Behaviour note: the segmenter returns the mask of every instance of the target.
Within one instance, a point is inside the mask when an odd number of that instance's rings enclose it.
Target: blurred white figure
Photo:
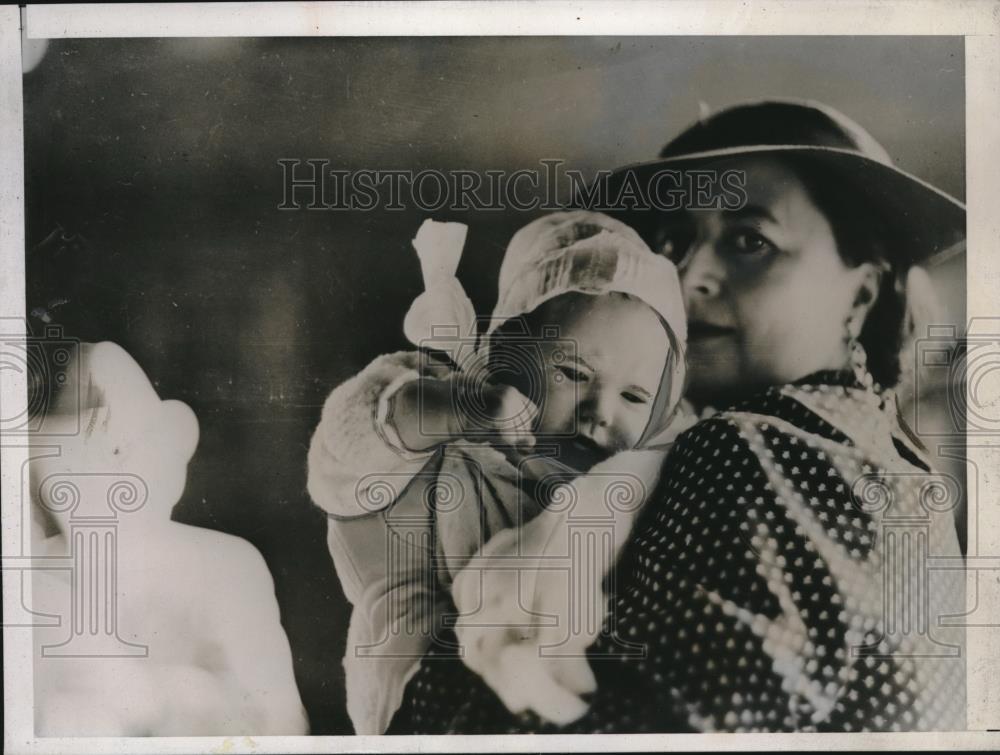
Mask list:
[[[293,676],[290,648],[281,626],[271,575],[257,550],[241,538],[170,521],[171,510],[184,490],[187,466],[198,441],[198,423],[191,409],[179,401],[161,401],[141,368],[121,347],[111,343],[84,344],[68,384],[80,386],[79,408],[71,390],[59,397],[32,446],[31,493],[37,519],[32,554],[74,569],[38,569],[33,580],[33,609],[62,617],[59,627],[35,627],[35,726],[39,736],[254,735],[307,733],[308,725]],[[60,423],[71,429],[80,428],[73,436],[59,436]]]

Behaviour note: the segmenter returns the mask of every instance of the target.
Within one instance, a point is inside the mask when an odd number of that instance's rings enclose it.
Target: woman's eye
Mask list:
[[[574,382],[585,382],[589,377],[583,372],[567,365],[557,365],[556,368],[557,372]]]
[[[736,251],[742,254],[760,254],[765,253],[774,249],[774,245],[765,237],[755,231],[746,230],[734,233],[731,237],[731,242]]]
[[[621,394],[625,401],[629,403],[636,404],[643,404],[647,403],[647,399],[643,396],[629,391],[626,391]]]

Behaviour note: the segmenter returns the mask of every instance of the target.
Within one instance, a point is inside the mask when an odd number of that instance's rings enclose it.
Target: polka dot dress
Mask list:
[[[964,630],[941,625],[937,618],[964,612],[964,573],[926,569],[926,557],[960,555],[953,519],[958,492],[927,467],[887,414],[878,410],[871,396],[839,373],[821,373],[795,384],[775,388],[702,422],[679,437],[607,588],[612,597],[603,633],[587,653],[599,687],[588,699],[589,713],[567,727],[556,728],[531,714],[512,715],[491,691],[443,642],[430,650],[411,684],[388,733],[516,733],[856,731],[956,730],[965,728]]]

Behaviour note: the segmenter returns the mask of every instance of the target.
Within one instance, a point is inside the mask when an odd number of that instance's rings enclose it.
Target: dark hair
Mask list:
[[[829,170],[809,160],[807,156],[785,157],[785,162],[802,182],[813,202],[826,218],[832,229],[839,253],[846,264],[856,266],[867,262],[875,264],[882,271],[876,299],[868,313],[858,339],[867,354],[867,367],[876,383],[885,388],[893,388],[899,383],[901,372],[900,357],[907,335],[907,296],[905,283],[908,269],[896,261],[906,258],[893,246],[901,242],[889,222],[847,182],[830,175]]]

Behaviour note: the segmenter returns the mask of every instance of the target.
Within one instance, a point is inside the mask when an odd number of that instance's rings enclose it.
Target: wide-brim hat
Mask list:
[[[603,179],[602,208],[633,226],[647,237],[660,210],[643,194],[638,203],[624,199],[619,207],[613,204],[627,180],[642,193],[661,171],[686,171],[728,158],[752,155],[787,156],[810,164],[846,190],[857,192],[856,197],[870,207],[892,236],[891,261],[905,265],[928,263],[961,249],[965,236],[966,211],[964,203],[917,177],[895,166],[886,150],[867,131],[839,111],[818,102],[774,99],[740,104],[704,116],[664,146],[657,160],[624,166]]]

